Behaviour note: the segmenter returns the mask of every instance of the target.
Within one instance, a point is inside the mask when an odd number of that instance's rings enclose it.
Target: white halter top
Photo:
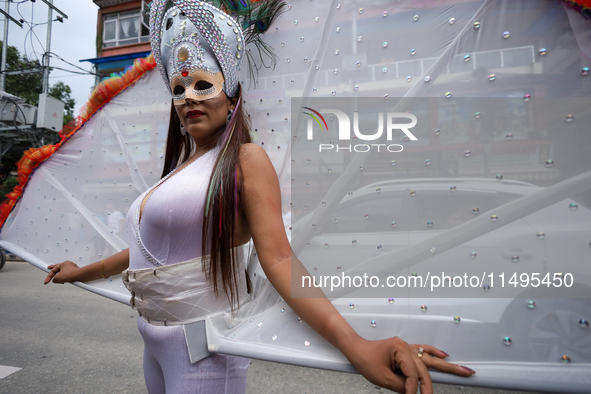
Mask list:
[[[181,170],[175,170],[145,192],[133,203],[128,213],[127,224],[130,237],[130,259],[129,270],[124,272],[124,283],[132,294],[131,304],[147,322],[158,325],[181,324],[202,320],[214,313],[227,311],[230,306],[222,287],[218,284],[219,297],[213,297],[212,284],[208,282],[202,271],[202,259],[207,258],[201,252],[202,221],[209,179],[220,148],[215,147]],[[239,301],[243,302],[248,298],[244,269],[239,269]],[[241,264],[244,260],[244,247],[238,247],[238,254]],[[140,206],[148,194],[150,194],[142,212],[140,222]]]
[[[130,266],[132,270],[176,263],[189,260],[201,256],[202,220],[209,179],[219,151],[219,147],[215,147],[181,170],[176,169],[146,191],[132,204],[127,217],[127,225],[130,238]],[[150,194],[144,206],[140,222],[140,206],[148,194]]]

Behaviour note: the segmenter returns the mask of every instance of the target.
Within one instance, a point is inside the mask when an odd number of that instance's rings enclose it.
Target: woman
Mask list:
[[[144,361],[145,380],[150,393],[239,393],[245,391],[248,359],[217,354],[209,356],[194,344],[195,334],[187,334],[187,328],[212,314],[231,308],[236,310],[247,297],[247,281],[237,249],[252,238],[262,267],[273,286],[294,311],[316,331],[342,352],[359,372],[374,384],[399,392],[416,393],[420,381],[422,393],[432,393],[432,385],[427,368],[467,377],[475,371],[445,362],[446,353],[427,345],[409,345],[398,337],[377,341],[368,341],[359,336],[326,298],[291,298],[292,272],[304,275],[308,274],[292,252],[284,230],[279,183],[274,168],[265,151],[251,142],[237,74],[241,59],[246,55],[244,43],[248,43],[238,26],[245,26],[209,4],[178,1],[178,6],[165,10],[166,0],[152,4],[150,29],[153,53],[173,99],[163,178],[134,202],[128,215],[128,233],[132,241],[129,248],[101,261],[81,268],[69,261],[49,266],[50,271],[44,282],[91,281],[124,272],[124,281],[132,293],[132,305],[139,311],[138,326],[145,342]],[[401,375],[394,374],[398,366]]]

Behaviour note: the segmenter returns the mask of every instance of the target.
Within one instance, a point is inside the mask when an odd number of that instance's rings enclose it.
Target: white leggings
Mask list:
[[[244,394],[246,390],[247,375],[250,359],[228,355],[214,354],[195,363],[191,364],[182,326],[155,326],[145,322],[142,318],[138,318],[138,328],[143,338],[145,344],[143,361],[144,375],[147,388],[149,394]]]

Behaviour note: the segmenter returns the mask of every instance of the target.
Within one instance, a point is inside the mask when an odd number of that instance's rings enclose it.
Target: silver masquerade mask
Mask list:
[[[196,99],[203,100],[217,96],[223,89],[228,97],[234,97],[238,88],[238,71],[245,54],[243,31],[233,18],[221,10],[206,2],[191,0],[174,0],[175,6],[165,12],[168,0],[156,0],[151,4],[150,23],[150,38],[154,57],[163,78],[174,98],[176,104],[182,104],[186,98],[192,96]]]

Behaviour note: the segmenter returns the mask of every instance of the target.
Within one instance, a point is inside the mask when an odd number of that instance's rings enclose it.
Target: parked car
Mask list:
[[[356,309],[348,312],[353,315],[364,305],[371,305],[371,313],[387,315],[392,313],[404,315],[404,331],[427,325],[440,337],[458,315],[463,325],[473,325],[470,341],[483,349],[479,360],[504,360],[530,362],[556,362],[565,356],[578,362],[591,362],[591,334],[588,328],[591,317],[591,278],[589,236],[591,225],[591,209],[564,194],[564,199],[508,223],[499,218],[499,227],[441,252],[433,249],[432,256],[408,267],[398,267],[397,254],[392,253],[392,275],[416,275],[425,277],[427,273],[480,272],[494,273],[496,284],[490,289],[480,286],[470,294],[453,298],[429,297],[429,291],[416,292],[409,289],[406,294],[395,298],[396,309],[372,300],[356,298],[356,294],[367,297],[368,292],[353,293],[336,301],[345,312],[349,303],[354,304]],[[337,275],[373,258],[422,243],[483,215],[489,217],[501,206],[545,189],[525,182],[481,179],[409,179],[381,182],[365,186],[345,196],[322,223],[318,223],[313,236],[298,257],[313,276]],[[505,288],[501,288],[498,274],[516,271],[539,275],[573,274],[577,298],[553,298],[552,288],[540,295],[531,285],[513,287],[508,285],[510,274],[505,277]],[[478,339],[497,335],[499,343],[521,349],[508,357]],[[309,213],[304,217],[295,219],[292,227],[297,233],[314,213]]]

